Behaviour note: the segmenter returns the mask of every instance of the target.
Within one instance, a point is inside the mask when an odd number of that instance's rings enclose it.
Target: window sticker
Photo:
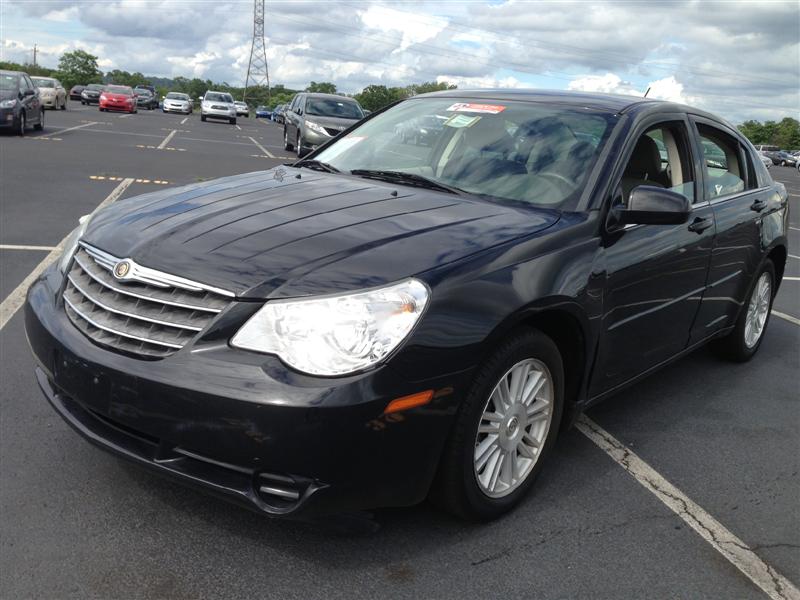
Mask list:
[[[444,126],[455,128],[461,128],[470,127],[479,121],[482,117],[478,116],[470,116],[462,114],[454,114],[444,122]]]
[[[447,111],[460,112],[470,112],[488,114],[497,114],[503,111],[506,107],[502,105],[479,104],[471,103],[455,103],[448,108]]]

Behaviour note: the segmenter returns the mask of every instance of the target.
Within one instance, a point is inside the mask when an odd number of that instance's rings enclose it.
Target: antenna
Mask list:
[[[646,99],[651,89],[651,87],[648,87],[643,97]]]
[[[271,94],[264,36],[264,30],[265,0],[254,0],[254,14],[253,37],[248,68],[243,95],[243,101],[247,98],[248,89],[254,87],[260,87],[266,85],[267,89],[268,101],[271,101]]]

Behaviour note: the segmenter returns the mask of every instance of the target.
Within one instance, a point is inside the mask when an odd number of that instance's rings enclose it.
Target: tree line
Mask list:
[[[213,82],[207,79],[178,77],[172,79],[146,76],[139,72],[132,73],[117,69],[104,73],[99,70],[96,56],[82,50],[62,53],[57,69],[0,61],[0,69],[25,71],[32,75],[57,77],[67,90],[75,85],[85,85],[91,83],[114,83],[133,87],[139,84],[153,85],[160,97],[171,91],[185,93],[194,99],[201,97],[210,89],[229,92],[236,100],[245,98],[252,106],[265,105],[273,109],[276,105],[289,103],[294,95],[300,91],[337,94],[336,84],[328,82],[312,82],[303,90],[289,89],[280,84],[269,87],[248,88],[246,99],[244,88],[230,85],[225,82]],[[791,150],[800,149],[800,123],[796,118],[787,117],[779,121],[746,121],[739,126],[739,130],[754,144],[768,144]],[[389,87],[382,85],[368,85],[359,93],[352,95],[365,110],[374,111],[400,100],[419,94],[456,88],[457,86],[443,82],[425,82],[402,87]]]

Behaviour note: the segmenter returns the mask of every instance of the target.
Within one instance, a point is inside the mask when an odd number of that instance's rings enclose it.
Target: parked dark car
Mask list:
[[[787,257],[788,206],[786,188],[772,180],[745,136],[711,114],[674,103],[587,93],[454,90],[411,98],[382,111],[295,164],[120,200],[83,221],[66,242],[64,255],[28,289],[25,322],[39,384],[55,410],[88,441],[127,459],[272,516],[296,516],[380,506],[413,505],[429,495],[440,505],[466,518],[491,519],[511,509],[531,487],[562,428],[570,425],[582,410],[710,341],[721,355],[742,362],[754,357],[763,339]],[[446,117],[438,139],[419,149],[401,143],[394,134],[397,124],[429,116]],[[702,147],[711,144],[725,157],[725,165],[707,163]],[[667,165],[662,162],[655,139],[667,147]]]
[[[302,93],[296,95],[283,114],[284,120],[284,146],[286,150],[295,150],[299,158],[324,144],[364,117],[361,107],[354,99],[332,94]]]
[[[85,105],[98,104],[100,103],[100,96],[106,86],[103,84],[89,84],[81,93],[81,104]]]
[[[137,88],[133,90],[136,97],[136,103],[138,108],[143,108],[149,110],[153,110],[159,108],[159,101],[150,91],[146,89]]]
[[[796,167],[798,163],[798,157],[786,151],[781,150],[770,154],[770,159],[771,157],[774,165]]]
[[[145,91],[149,92],[153,97],[153,98],[157,98],[157,93],[155,87],[151,85],[141,84],[137,84],[133,89],[136,94],[141,93],[139,92]]]
[[[285,104],[280,104],[275,107],[272,113],[272,120],[277,123],[282,124],[285,122],[284,115],[287,105]]]
[[[270,118],[272,113],[270,111],[268,107],[261,105],[256,107],[255,114],[255,118]]]
[[[86,86],[80,85],[75,85],[70,89],[69,94],[69,100],[81,101],[81,94]]]
[[[43,130],[45,121],[44,108],[36,87],[27,73],[15,71],[0,70],[0,130],[9,130],[15,132],[23,137],[28,127],[32,126],[37,130]]]

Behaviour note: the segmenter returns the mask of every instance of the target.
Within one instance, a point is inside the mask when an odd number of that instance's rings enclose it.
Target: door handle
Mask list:
[[[713,226],[713,220],[710,218],[701,218],[698,217],[688,226],[688,230],[699,234],[709,228]]]
[[[761,199],[756,199],[750,207],[750,209],[756,212],[760,212],[766,208],[767,207],[767,203],[766,201]]]

